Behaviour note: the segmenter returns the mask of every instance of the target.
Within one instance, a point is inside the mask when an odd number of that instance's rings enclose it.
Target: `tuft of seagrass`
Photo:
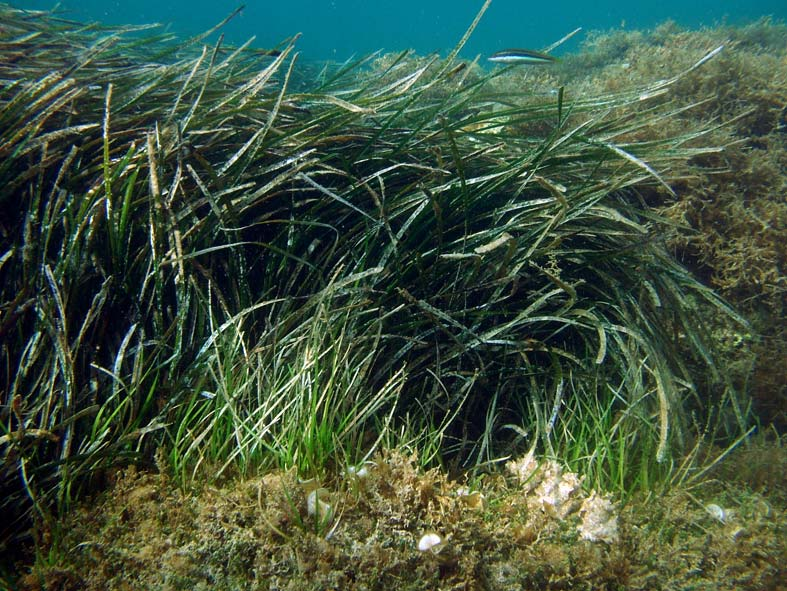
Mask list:
[[[22,11],[0,5],[0,384],[3,395],[0,474],[4,541],[20,528],[30,511],[62,507],[106,468],[168,448],[187,474],[208,463],[297,461],[282,450],[288,394],[282,390],[261,415],[264,391],[235,383],[253,357],[257,368],[313,367],[315,350],[334,352],[348,378],[335,407],[363,416],[356,421],[340,418],[321,455],[305,468],[319,471],[330,454],[362,445],[364,432],[377,430],[374,441],[395,443],[396,424],[439,425],[445,453],[470,466],[492,460],[502,426],[558,412],[564,396],[603,381],[618,390],[623,408],[638,391],[637,405],[648,409],[652,453],[661,461],[670,455],[672,425],[681,423],[680,389],[693,379],[684,351],[712,364],[698,321],[700,301],[730,315],[730,310],[670,257],[658,240],[661,219],[645,208],[637,192],[668,191],[676,165],[713,148],[696,147],[702,128],[668,140],[638,141],[639,133],[673,113],[667,96],[677,77],[634,92],[596,97],[573,96],[570,87],[554,93],[497,93],[495,82],[505,71],[487,74],[457,58],[461,44],[446,58],[402,53],[316,68],[298,62],[294,39],[271,51],[224,47],[222,36],[202,36],[182,42],[151,27],[110,27],[66,21],[54,13]],[[381,391],[387,395],[361,407],[346,398]],[[337,338],[305,347],[304,335]],[[235,340],[223,350],[216,346],[231,331]],[[551,430],[555,414],[541,424]]]

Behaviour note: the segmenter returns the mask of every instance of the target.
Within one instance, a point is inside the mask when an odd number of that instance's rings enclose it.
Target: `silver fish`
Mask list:
[[[557,61],[557,58],[548,54],[539,52],[534,50],[514,48],[515,49],[506,49],[495,53],[490,56],[488,60],[495,63],[510,64],[528,64],[532,65],[552,63]]]

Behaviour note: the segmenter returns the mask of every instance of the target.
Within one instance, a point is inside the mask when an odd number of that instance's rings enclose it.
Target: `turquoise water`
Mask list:
[[[245,10],[225,29],[229,42],[240,43],[255,34],[257,47],[273,46],[295,33],[303,33],[297,46],[308,59],[344,59],[382,49],[393,51],[412,48],[423,54],[452,47],[461,36],[483,3],[479,0],[276,0],[247,0]],[[722,23],[739,24],[768,15],[787,21],[787,2],[780,0],[747,1],[743,0],[667,0],[660,2],[571,1],[538,3],[519,0],[494,0],[464,53],[471,57],[476,53],[489,53],[505,47],[543,48],[579,26],[585,29],[648,28],[670,18],[687,27]],[[158,0],[119,1],[93,0],[65,0],[59,4],[65,15],[76,20],[96,20],[112,24],[161,22],[184,36],[201,32],[220,21],[243,2],[220,0],[177,0],[169,2]],[[49,9],[55,5],[55,1],[19,0],[9,3],[18,8]]]

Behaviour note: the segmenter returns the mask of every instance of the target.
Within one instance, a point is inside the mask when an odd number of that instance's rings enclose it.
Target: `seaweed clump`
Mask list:
[[[690,65],[697,52],[724,45],[718,58],[680,79],[668,99],[687,108],[681,113],[647,130],[646,138],[668,137],[704,121],[714,127],[702,140],[725,148],[714,154],[705,154],[690,159],[691,172],[673,184],[677,196],[659,193],[645,195],[648,202],[678,224],[669,241],[677,256],[692,272],[730,301],[751,322],[748,330],[711,323],[717,339],[726,348],[725,369],[740,390],[751,393],[759,419],[782,430],[787,423],[787,375],[782,361],[787,353],[784,317],[787,301],[787,247],[784,240],[787,229],[787,205],[784,199],[785,173],[787,169],[787,74],[787,27],[768,18],[742,27],[715,27],[692,32],[670,21],[651,31],[615,31],[592,33],[578,55],[568,57],[559,71],[534,74],[537,84],[548,88],[562,82],[592,95],[635,88],[648,80],[668,78]]]

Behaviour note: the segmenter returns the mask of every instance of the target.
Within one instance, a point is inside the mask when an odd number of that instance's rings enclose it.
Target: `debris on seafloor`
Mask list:
[[[444,539],[436,533],[432,532],[428,532],[421,537],[417,546],[419,551],[437,553],[442,549],[444,543]]]
[[[581,521],[578,528],[581,538],[593,542],[601,541],[610,544],[617,543],[619,539],[617,508],[616,504],[612,502],[609,495],[600,495],[594,490],[583,502],[579,511]]]
[[[557,462],[551,459],[538,462],[532,450],[520,459],[510,462],[505,466],[517,479],[522,486],[527,497],[527,503],[530,508],[562,521],[572,515],[579,514],[580,520],[578,528],[581,538],[593,542],[601,541],[611,544],[619,541],[616,506],[608,495],[600,495],[594,490],[588,496],[582,489],[582,478],[575,473],[567,471]]]

